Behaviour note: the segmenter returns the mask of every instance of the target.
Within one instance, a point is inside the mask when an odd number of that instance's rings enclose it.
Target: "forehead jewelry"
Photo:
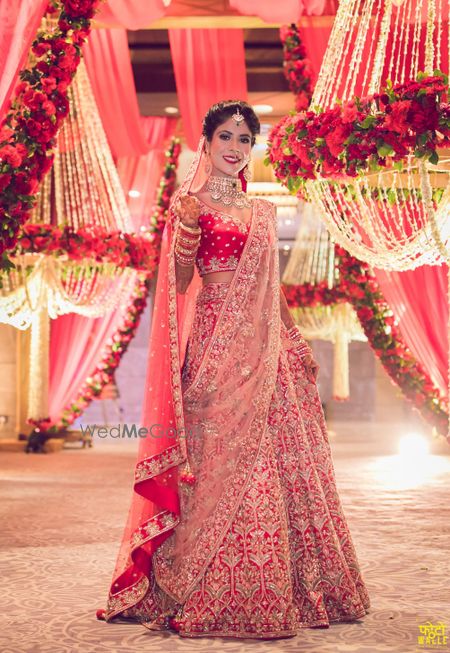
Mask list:
[[[240,113],[239,107],[237,107],[236,114],[235,112],[232,116],[232,118],[236,123],[238,125],[244,120],[244,116]]]

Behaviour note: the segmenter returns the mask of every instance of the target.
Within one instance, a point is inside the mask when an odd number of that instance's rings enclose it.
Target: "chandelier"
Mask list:
[[[450,237],[450,110],[448,98],[449,42],[449,0],[341,0],[309,110],[284,118],[272,131],[270,158],[278,177],[294,192],[300,191],[314,203],[334,239],[354,256],[375,266],[393,270],[412,269],[424,264],[441,264],[449,259]]]
[[[319,295],[317,301],[313,300],[308,305],[290,308],[294,320],[300,325],[303,335],[310,340],[318,339],[333,342],[334,350],[333,379],[332,395],[336,400],[347,400],[350,394],[349,383],[349,345],[351,341],[367,341],[355,312],[349,302],[337,302],[326,305],[322,303]],[[324,225],[318,218],[314,207],[309,203],[303,203],[301,220],[294,245],[281,281],[286,285],[303,286],[320,294],[320,289],[326,288],[332,292],[335,287],[339,285],[340,276],[335,256],[335,243]]]
[[[68,246],[68,255],[54,255],[37,251],[24,251],[19,244],[12,256],[15,267],[1,273],[0,304],[0,320],[21,329],[31,328],[30,382],[29,387],[28,418],[36,420],[48,417],[48,397],[49,319],[68,313],[75,313],[89,317],[99,317],[121,306],[125,307],[141,274],[118,259],[116,264],[105,260],[99,242],[98,255],[85,257],[81,247],[79,256],[73,255],[73,248]],[[133,227],[123,191],[102,125],[84,63],[81,61],[69,90],[70,110],[58,135],[57,148],[53,167],[44,179],[31,218],[31,223],[66,234],[68,238],[83,240],[83,236],[92,235],[95,231],[115,237],[119,252],[121,240]]]

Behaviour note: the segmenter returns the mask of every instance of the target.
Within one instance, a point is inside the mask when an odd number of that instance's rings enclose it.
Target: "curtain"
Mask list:
[[[0,120],[3,118],[18,78],[18,72],[24,67],[31,44],[35,37],[48,3],[47,0],[0,0]]]
[[[195,151],[201,134],[202,120],[208,108],[213,104],[221,100],[236,99],[247,100],[247,87],[243,31],[239,29],[169,29],[169,37],[180,111],[183,121],[184,134],[189,147]]]
[[[94,95],[113,156],[116,157],[146,154],[150,149],[147,142],[140,116],[129,51],[126,30],[122,29],[96,29],[92,31],[87,42],[83,48],[84,57]]]
[[[140,156],[132,156],[120,157],[117,162],[117,167],[122,186],[127,196],[127,201],[135,231],[139,230],[141,226],[148,225],[154,206],[156,198],[156,193],[161,177],[164,164],[165,146],[169,138],[173,136],[176,128],[176,119],[150,116],[141,118],[146,141],[151,149],[147,154]],[[129,190],[139,191],[139,197],[129,197]]]
[[[97,319],[83,317],[74,313],[61,316],[51,322],[49,374],[49,411],[52,422],[56,422],[60,419],[62,411],[74,400],[86,379],[95,369],[99,361],[106,342],[114,333],[123,319],[123,310],[115,310]]]
[[[448,339],[447,334],[448,312],[447,285],[447,266],[423,266],[414,270],[402,272],[389,272],[382,270],[375,270],[376,278],[387,301],[399,323],[399,327],[408,347],[427,372],[434,383],[441,391],[444,396],[448,395],[447,375],[448,357]]]
[[[164,16],[166,10],[165,5],[163,0],[132,0],[108,0],[108,2],[100,5],[100,10],[96,17],[96,21],[109,27],[123,27],[130,30],[144,29],[151,23]]]
[[[307,57],[310,61],[313,75],[312,82],[312,88],[314,88],[322,63],[332,29],[332,25],[315,26],[309,18],[307,26],[299,26],[299,35],[306,49]]]
[[[266,22],[271,23],[277,22],[284,23],[296,23],[302,15],[321,15],[325,9],[326,0],[283,0],[280,2],[274,2],[274,0],[229,0],[230,7],[237,10],[243,15],[256,15]]]
[[[113,154],[132,217],[135,230],[148,223],[148,219],[152,211],[157,186],[160,180],[164,159],[164,148],[169,138],[174,134],[177,119],[162,117],[144,117],[140,115],[129,52],[126,29],[98,29],[93,31],[84,47],[84,55],[89,77],[110,148]],[[131,189],[139,191],[140,195],[136,199],[127,195]]]

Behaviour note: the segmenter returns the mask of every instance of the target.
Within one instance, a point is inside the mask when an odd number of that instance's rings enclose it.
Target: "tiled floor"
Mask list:
[[[5,653],[137,653],[143,651],[294,651],[316,653],[360,653],[385,652],[406,653],[427,650],[450,651],[450,643],[438,649],[418,645],[419,624],[442,622],[450,629],[450,500],[450,448],[447,443],[434,444],[432,454],[413,459],[399,458],[395,453],[402,426],[383,424],[340,423],[335,425],[331,440],[338,486],[372,604],[369,614],[357,623],[332,625],[329,629],[304,629],[293,639],[272,641],[206,639],[186,640],[174,635],[153,633],[138,625],[108,624],[96,621],[95,610],[104,605],[129,501],[134,461],[133,443],[121,441],[99,441],[89,451],[75,448],[51,455],[0,454],[0,484],[2,527],[0,532],[1,602],[0,652]]]

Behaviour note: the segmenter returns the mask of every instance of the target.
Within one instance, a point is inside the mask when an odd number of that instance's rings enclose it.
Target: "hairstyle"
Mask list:
[[[237,101],[230,100],[217,103],[210,107],[203,121],[203,127],[202,134],[206,137],[207,141],[211,141],[215,130],[236,112],[238,108],[240,112],[244,117],[245,122],[251,133],[252,137],[252,147],[255,143],[256,139],[256,135],[260,133],[260,122],[252,107],[247,103],[243,101]]]

